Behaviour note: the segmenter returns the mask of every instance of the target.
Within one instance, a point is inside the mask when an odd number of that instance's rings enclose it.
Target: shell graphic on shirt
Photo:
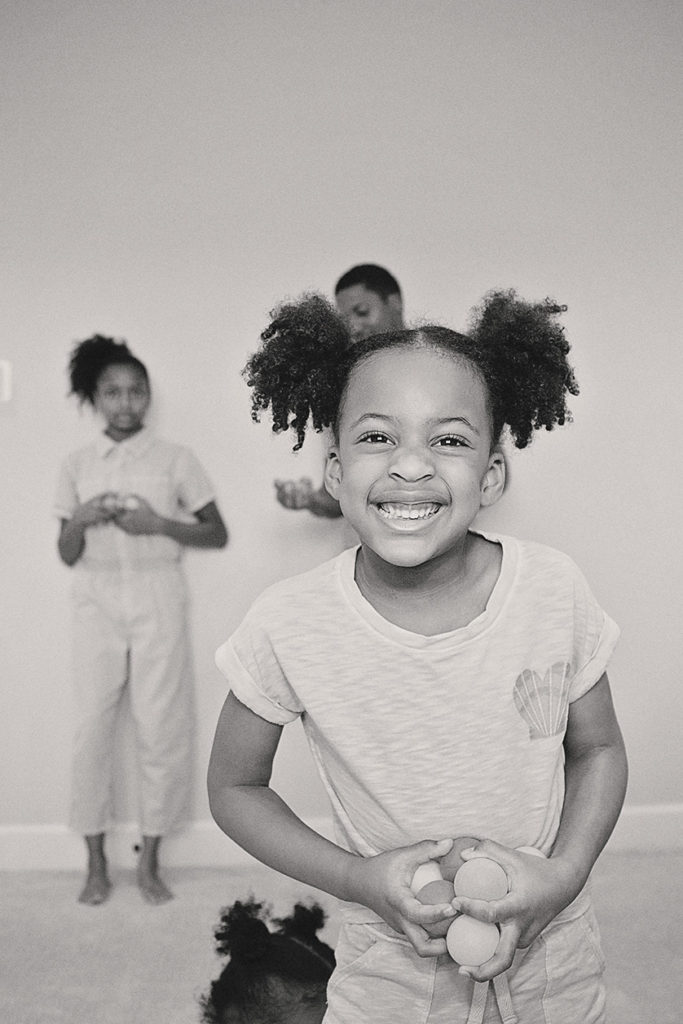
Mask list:
[[[526,669],[518,676],[513,689],[513,697],[516,708],[529,727],[529,740],[545,738],[562,733],[566,726],[568,711],[568,699],[570,680],[570,665],[565,662],[556,662],[541,676],[533,669]]]

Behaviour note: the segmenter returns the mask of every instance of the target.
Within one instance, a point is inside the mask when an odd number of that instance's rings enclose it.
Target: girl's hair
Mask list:
[[[335,966],[334,950],[318,938],[316,933],[324,924],[325,914],[318,904],[307,906],[297,902],[290,917],[272,920],[276,930],[271,931],[266,923],[270,918],[269,908],[251,898],[245,902],[237,901],[230,907],[222,910],[219,924],[215,931],[217,954],[231,958],[218,978],[212,982],[208,993],[201,998],[202,1020],[205,1024],[263,1024],[274,1019],[285,1021],[288,1010],[303,1003],[320,1004],[322,1017],[327,982]]]
[[[71,387],[70,393],[77,395],[81,403],[88,402],[94,406],[97,385],[100,377],[104,370],[113,365],[131,366],[140,372],[149,386],[149,376],[145,366],[131,351],[125,341],[118,342],[112,338],[97,334],[77,344],[72,351],[69,363],[68,374]]]
[[[566,404],[567,394],[578,395],[579,388],[567,358],[570,347],[556,318],[567,309],[548,299],[534,304],[521,300],[513,290],[489,292],[471,314],[468,335],[435,325],[390,331],[353,343],[344,322],[322,295],[308,294],[295,302],[285,303],[271,313],[271,322],[261,334],[262,346],[249,360],[243,373],[252,391],[252,418],[258,422],[261,412],[270,407],[274,432],[292,430],[296,436],[295,451],[302,446],[308,424],[318,431],[330,426],[338,436],[339,415],[351,371],[373,353],[396,347],[432,348],[468,362],[483,382],[487,392],[492,425],[492,447],[497,444],[506,425],[518,449],[527,447],[536,428],[552,429],[572,418]]]

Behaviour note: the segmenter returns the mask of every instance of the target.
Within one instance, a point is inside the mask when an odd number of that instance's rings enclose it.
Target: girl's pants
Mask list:
[[[518,951],[512,966],[506,974],[507,985],[483,987],[458,973],[458,966],[448,957],[420,958],[405,939],[383,924],[343,924],[336,952],[337,966],[328,986],[328,1009],[323,1024],[462,1024],[502,1024],[605,1024],[605,994],[602,979],[604,964],[596,921],[587,894],[583,894],[548,926],[528,949]],[[499,995],[502,987],[509,988],[509,1002]]]
[[[162,836],[186,816],[188,807],[193,736],[193,681],[186,615],[186,590],[180,568],[174,564],[139,570],[78,570],[74,582],[74,663],[76,718],[70,826],[85,836],[105,832],[112,821],[112,767],[117,711],[124,689],[128,685],[131,711],[134,722],[139,775],[139,824],[143,835]]]

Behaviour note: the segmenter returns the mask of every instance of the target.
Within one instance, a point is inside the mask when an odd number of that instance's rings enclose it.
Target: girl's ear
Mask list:
[[[327,490],[334,499],[338,500],[339,493],[342,479],[342,469],[339,457],[334,447],[328,451],[324,473],[324,483]]]
[[[480,491],[481,507],[487,507],[496,503],[500,498],[505,490],[507,471],[505,456],[501,449],[494,449],[490,456],[488,468],[482,479]]]

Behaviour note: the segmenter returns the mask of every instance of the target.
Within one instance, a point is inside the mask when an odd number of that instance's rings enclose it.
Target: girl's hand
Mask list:
[[[128,496],[137,502],[137,507],[118,511],[115,516],[115,521],[118,526],[127,533],[133,535],[154,535],[162,532],[163,520],[152,508],[147,501],[138,495]]]
[[[116,514],[116,495],[111,492],[103,492],[77,507],[72,516],[72,521],[84,527],[95,525],[113,519]]]
[[[427,840],[413,845],[366,858],[357,858],[354,863],[351,884],[355,900],[373,910],[396,931],[403,934],[408,938],[418,955],[425,957],[438,956],[447,952],[445,938],[431,938],[425,927],[455,916],[450,904],[424,905],[417,900],[410,888],[413,875],[419,865],[444,856],[452,846],[451,838],[437,841]]]
[[[457,897],[453,901],[454,910],[486,922],[497,923],[501,932],[498,947],[492,958],[480,967],[460,970],[477,981],[487,981],[511,967],[516,949],[528,947],[548,924],[576,897],[580,888],[570,867],[559,858],[545,858],[513,850],[489,840],[485,840],[470,851],[465,851],[462,855],[465,860],[486,856],[500,865],[508,876],[509,892],[504,898],[489,901]]]

